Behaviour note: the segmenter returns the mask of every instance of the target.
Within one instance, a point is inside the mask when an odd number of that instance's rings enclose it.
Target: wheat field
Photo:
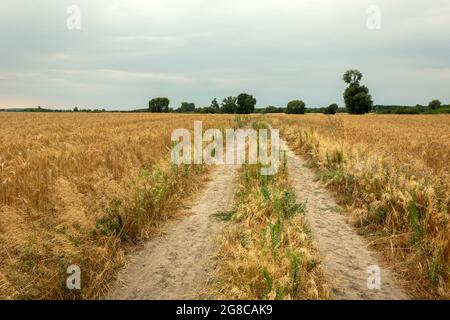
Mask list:
[[[202,120],[204,129],[243,126],[242,120],[232,115],[204,115],[85,113],[0,113],[0,299],[90,299],[103,297],[108,291],[109,284],[126,262],[125,256],[135,245],[157,234],[164,222],[175,215],[179,206],[201,186],[209,167],[189,165],[177,166],[170,163],[171,133],[178,128],[193,129],[194,121]],[[417,297],[434,298],[450,298],[450,236],[450,116],[342,115],[330,116],[316,115],[270,115],[259,119],[280,129],[282,135],[296,152],[306,157],[318,176],[335,194],[340,203],[348,208],[350,222],[366,237],[368,246],[376,248]],[[249,169],[244,165],[240,194],[235,213],[238,225],[224,234],[219,254],[221,258],[220,297],[258,299],[279,296],[274,289],[267,289],[264,274],[272,274],[281,287],[293,283],[285,297],[295,298],[302,287],[303,298],[328,298],[327,284],[323,283],[320,268],[309,274],[307,259],[304,265],[294,264],[296,270],[303,270],[301,277],[285,278],[296,259],[286,248],[285,261],[278,266],[266,252],[267,243],[257,236],[268,222],[275,225],[278,207],[264,200],[264,188],[275,194],[278,189],[285,191],[288,207],[292,205],[285,173],[266,186],[260,177],[248,175]],[[312,243],[294,231],[305,226],[300,214],[286,221],[286,236],[296,248],[315,255]],[[75,264],[83,270],[83,291],[71,291],[66,289],[67,267]],[[252,261],[244,251],[239,251],[242,239],[235,235],[243,230],[251,234],[256,245]],[[261,262],[268,272],[257,271]],[[259,221],[260,215],[272,218]],[[306,282],[295,282],[301,278]]]
[[[204,128],[212,127],[217,128],[234,126],[234,116],[212,116],[159,114],[13,113],[0,113],[0,271],[0,299],[31,299],[94,298],[101,297],[107,289],[109,281],[123,264],[126,247],[147,238],[156,232],[180,201],[194,191],[206,170],[206,166],[175,166],[170,163],[171,133],[174,129],[185,128],[192,130],[194,120],[202,120]],[[71,265],[78,265],[83,271],[83,289],[81,293],[70,292],[66,289],[67,267]]]
[[[376,247],[383,252],[386,259],[419,297],[450,298],[450,234],[450,116],[426,116],[368,115],[362,116],[340,115],[333,116],[317,115],[304,115],[296,116],[276,115],[269,118],[273,126],[281,129],[282,134],[298,153],[305,155],[309,160],[309,165],[316,170],[318,177],[329,187],[336,192],[336,196],[352,213],[351,222],[370,240],[368,245]]]

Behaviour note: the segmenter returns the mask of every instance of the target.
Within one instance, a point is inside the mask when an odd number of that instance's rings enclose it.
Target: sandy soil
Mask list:
[[[408,299],[406,293],[395,283],[390,270],[383,268],[375,253],[367,249],[365,239],[357,234],[355,230],[348,224],[342,208],[337,205],[332,194],[319,183],[311,170],[305,167],[305,161],[293,153],[283,140],[281,149],[287,153],[288,167],[291,182],[295,189],[299,201],[307,201],[307,221],[311,229],[312,236],[321,255],[325,271],[332,286],[332,298],[345,300],[356,299]],[[370,275],[367,270],[372,265],[379,265],[381,273],[381,284],[380,289],[368,289],[367,281]]]
[[[232,210],[238,167],[234,166],[217,166],[212,172],[209,180],[199,195],[193,201],[191,209],[192,214],[168,223],[164,235],[156,238],[145,244],[144,248],[131,257],[129,266],[120,273],[117,281],[107,298],[123,300],[128,299],[135,300],[194,299],[198,297],[198,292],[205,287],[209,276],[215,265],[214,259],[216,246],[216,238],[225,224],[213,215],[218,212]]]

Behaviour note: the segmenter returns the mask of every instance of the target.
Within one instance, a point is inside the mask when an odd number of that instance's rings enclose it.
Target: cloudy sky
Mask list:
[[[317,107],[336,102],[342,104],[343,83],[341,77],[346,69],[358,67],[364,74],[363,83],[368,85],[377,104],[425,104],[435,97],[450,104],[450,0],[442,0],[209,0],[0,0],[0,107],[43,106],[57,108],[74,106],[113,109],[145,108],[150,97],[169,96],[173,107],[178,107],[181,101],[193,101],[199,106],[209,105],[212,99],[247,92],[256,96],[260,107],[271,105],[283,106],[291,99],[301,98],[309,107]],[[77,5],[81,11],[81,29],[69,30],[66,21],[74,16],[66,12],[70,5]],[[368,23],[373,27],[374,11],[367,12],[370,5],[377,5],[381,12],[381,29],[368,29]]]

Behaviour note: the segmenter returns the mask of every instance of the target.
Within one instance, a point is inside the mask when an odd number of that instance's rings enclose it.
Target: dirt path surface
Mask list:
[[[198,297],[198,293],[206,284],[209,275],[215,266],[214,257],[217,237],[224,224],[215,217],[215,213],[232,209],[237,175],[238,166],[216,166],[210,176],[211,178],[197,197],[193,201],[191,209],[192,214],[168,223],[164,235],[156,238],[146,243],[143,249],[131,257],[129,266],[120,273],[117,283],[107,298],[123,300],[194,299]]]
[[[311,229],[312,236],[320,252],[325,271],[332,285],[332,298],[345,300],[356,299],[408,299],[406,293],[395,284],[391,272],[381,266],[375,254],[367,248],[365,239],[357,234],[353,228],[349,225],[330,192],[325,189],[317,180],[313,172],[305,166],[305,161],[293,153],[283,140],[281,150],[286,151],[288,170],[299,201],[307,201],[307,221]],[[380,266],[381,276],[381,288],[372,290],[368,289],[367,283],[369,275],[367,268],[374,265]]]

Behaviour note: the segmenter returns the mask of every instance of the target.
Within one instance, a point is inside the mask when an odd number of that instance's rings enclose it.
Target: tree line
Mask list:
[[[178,109],[174,110],[169,107],[171,101],[166,97],[160,97],[154,98],[149,101],[149,111],[158,113],[163,112],[180,112],[184,113],[188,112],[211,113],[245,114],[249,114],[254,113],[257,100],[252,95],[245,93],[240,93],[237,97],[231,96],[223,99],[222,103],[219,105],[217,98],[214,98],[209,106],[202,108],[197,108],[193,102],[182,102],[180,107]]]
[[[242,93],[237,96],[231,96],[224,98],[220,104],[216,97],[212,100],[209,106],[199,108],[192,102],[182,102],[180,107],[177,109],[170,108],[170,100],[166,97],[157,97],[150,100],[148,105],[148,109],[140,109],[128,111],[107,111],[104,109],[79,109],[76,107],[72,110],[56,110],[40,108],[10,109],[0,110],[0,111],[23,112],[135,112],[148,112],[161,113],[168,112],[191,113],[215,113],[238,114],[263,113],[277,113],[296,114],[315,113],[334,114],[344,112],[351,114],[363,114],[371,112],[380,113],[407,114],[419,114],[450,113],[450,105],[444,105],[437,99],[431,101],[428,106],[416,105],[415,107],[405,106],[388,106],[378,105],[374,106],[372,97],[367,86],[360,84],[363,76],[359,70],[352,69],[345,72],[341,79],[348,85],[343,94],[345,107],[340,109],[337,103],[332,103],[328,106],[320,108],[307,108],[305,102],[299,99],[289,101],[285,107],[269,106],[263,109],[256,109],[256,104],[257,100],[251,95],[246,93]]]
[[[380,114],[431,114],[450,113],[450,105],[444,105],[441,101],[437,100],[433,100],[426,106],[418,104],[414,106],[390,105],[375,105],[373,108],[373,112]]]
[[[174,110],[169,107],[171,101],[166,97],[160,97],[154,98],[149,101],[149,112],[184,112],[217,113],[246,114],[255,113],[256,99],[251,95],[246,93],[242,93],[236,97],[231,96],[224,99],[220,105],[215,97],[209,106],[202,108],[196,108],[195,103],[191,102],[182,102],[180,107]],[[348,85],[344,93],[345,109],[348,113],[355,114],[363,114],[371,111],[373,104],[372,98],[367,87],[360,84],[362,77],[362,73],[358,70],[351,69],[344,73],[343,79]],[[306,104],[301,100],[297,99],[289,102],[285,108],[279,108],[271,106],[267,107],[265,113],[283,112],[287,114],[302,114],[307,113]],[[340,111],[338,104],[334,103],[322,109],[324,114],[335,114]]]

